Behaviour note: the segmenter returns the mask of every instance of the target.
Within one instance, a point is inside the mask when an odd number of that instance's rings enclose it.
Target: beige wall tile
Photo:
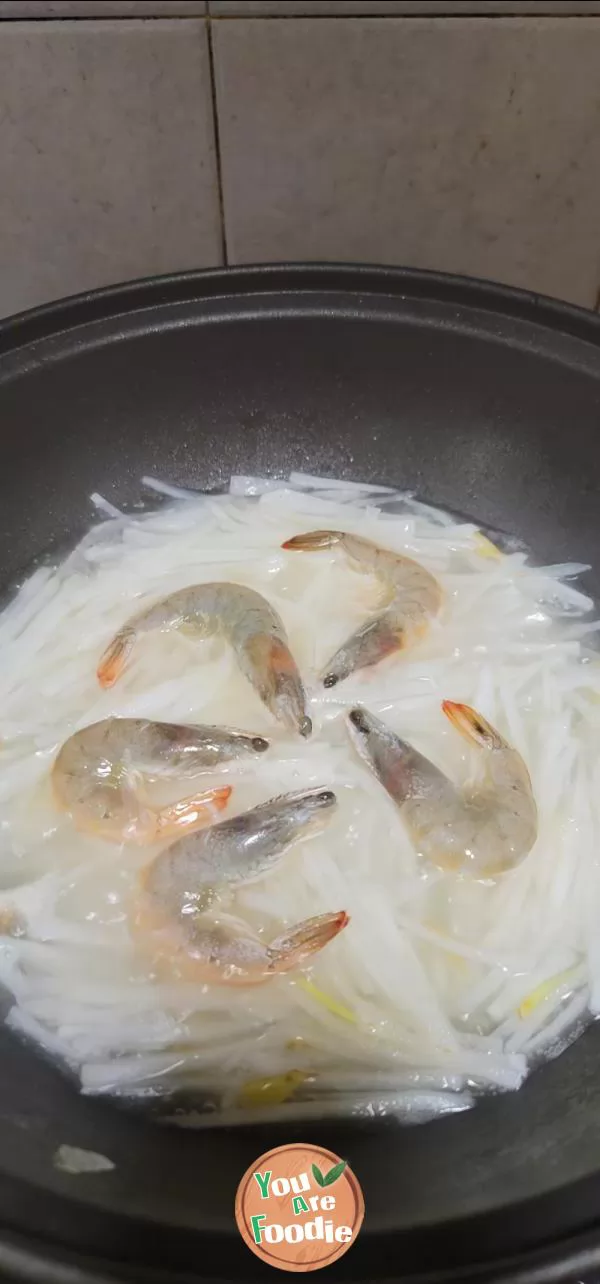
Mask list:
[[[256,16],[261,17],[286,16],[373,16],[412,15],[429,16],[436,14],[455,16],[472,14],[486,16],[505,16],[513,14],[528,14],[537,16],[554,15],[600,14],[600,0],[209,0],[209,12],[215,16]]]
[[[206,14],[206,0],[0,0],[0,19],[7,18],[33,19],[109,17],[128,17],[133,18],[190,16]]]
[[[600,20],[482,19],[349,19],[343,22],[320,19],[215,22],[214,43],[229,261],[291,259],[356,260],[398,263],[484,276],[592,306],[600,284]]]
[[[206,33],[203,20],[167,22],[8,23],[0,25],[0,313],[6,313],[69,293],[143,275],[219,263],[221,244]]]

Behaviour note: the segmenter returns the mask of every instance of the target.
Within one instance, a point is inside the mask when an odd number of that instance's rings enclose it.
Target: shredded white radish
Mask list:
[[[582,562],[536,567],[516,541],[503,537],[503,553],[475,525],[392,488],[294,472],[287,480],[235,475],[227,495],[201,495],[146,476],[141,484],[163,497],[157,510],[125,514],[97,493],[90,498],[103,517],[61,565],[36,569],[0,616],[0,803],[0,928],[13,912],[26,928],[0,938],[0,982],[14,997],[7,1024],[78,1073],[84,1093],[194,1094],[200,1109],[172,1117],[185,1127],[252,1119],[387,1115],[408,1122],[469,1107],[481,1091],[519,1088],[531,1066],[560,1051],[600,1009],[600,770],[596,750],[600,728],[600,661],[592,648],[598,627],[591,598],[572,580],[589,569]],[[239,726],[270,738],[270,752],[202,777],[202,788],[232,784],[231,816],[279,793],[320,785],[333,789],[339,802],[330,824],[295,846],[266,876],[237,887],[234,911],[269,939],[305,917],[345,908],[351,925],[307,967],[257,987],[229,989],[155,977],[129,934],[128,910],[140,870],[159,848],[123,848],[80,834],[56,807],[47,779],[57,749],[73,731],[111,714]],[[356,753],[345,726],[345,709],[360,702],[462,784],[471,779],[478,759],[441,714],[444,698],[470,702],[508,738],[528,764],[539,814],[539,838],[522,864],[496,881],[478,882],[421,865],[395,805]],[[174,633],[145,638],[116,687],[102,691],[94,676],[101,651],[120,626],[143,604],[185,586],[216,579],[233,581],[260,591],[280,613],[309,692],[314,735],[305,741],[277,725],[223,647]],[[335,548],[311,554],[285,553],[282,541],[315,526],[352,531],[421,562],[438,577],[446,594],[443,613],[419,644],[326,690],[317,677],[327,658],[377,607],[382,588],[369,576],[358,575]]]
[[[473,1095],[466,1093],[420,1092],[379,1095],[371,1091],[361,1094],[337,1094],[328,1100],[300,1101],[279,1105],[277,1109],[277,1120],[295,1122],[322,1120],[329,1117],[364,1119],[393,1118],[405,1124],[417,1124],[442,1115],[453,1114],[469,1109],[474,1103]],[[236,1124],[272,1124],[274,1111],[272,1106],[258,1106],[250,1109],[235,1108],[211,1114],[188,1111],[166,1117],[165,1122],[188,1129],[199,1129]]]
[[[100,512],[103,512],[108,518],[121,518],[125,515],[119,509],[99,493],[95,492],[90,495],[90,499],[95,508]]]
[[[301,490],[317,490],[341,491],[351,493],[357,496],[364,494],[397,495],[398,493],[394,488],[368,483],[358,483],[346,480],[340,480],[332,478],[326,478],[302,472],[294,471],[290,473],[289,480],[290,485]]]
[[[141,483],[144,489],[152,491],[173,499],[194,500],[198,501],[198,492],[169,484],[160,479],[157,479],[150,476],[142,476]]]

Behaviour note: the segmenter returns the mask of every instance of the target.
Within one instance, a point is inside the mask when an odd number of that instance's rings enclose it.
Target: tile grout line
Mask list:
[[[213,133],[215,152],[217,186],[219,210],[221,250],[224,267],[228,265],[228,257],[222,167],[221,147],[216,82],[212,33],[212,22],[209,10],[205,17],[207,33],[210,84],[213,120]]]
[[[551,18],[557,22],[571,22],[576,19],[586,18],[591,19],[600,18],[600,10],[594,11],[577,10],[567,13],[557,13],[540,7],[537,11],[520,12],[515,9],[493,12],[475,10],[468,12],[443,11],[415,13],[393,12],[389,13],[375,12],[367,9],[354,12],[338,13],[286,12],[265,14],[236,12],[229,14],[207,10],[206,14],[144,14],[78,15],[38,14],[25,16],[0,14],[0,26],[13,24],[46,25],[74,24],[83,26],[88,23],[128,22],[133,23],[197,22],[203,20],[207,23],[293,21],[362,21],[366,20],[387,22],[436,21],[456,21],[472,19],[479,21],[502,21],[516,18],[537,21],[541,18]]]
[[[506,10],[489,11],[475,8],[471,11],[457,13],[453,9],[404,13],[400,11],[384,12],[375,12],[367,7],[363,10],[332,13],[307,11],[256,13],[213,11],[209,6],[206,17],[213,22],[260,22],[281,21],[290,22],[296,20],[309,21],[362,21],[366,19],[381,21],[423,21],[475,19],[481,21],[507,20],[516,18],[537,21],[541,18],[551,18],[557,21],[571,21],[575,19],[600,17],[600,9],[592,11],[577,9],[571,12],[556,12],[543,6],[543,0],[538,0],[539,8],[522,12],[513,7]]]

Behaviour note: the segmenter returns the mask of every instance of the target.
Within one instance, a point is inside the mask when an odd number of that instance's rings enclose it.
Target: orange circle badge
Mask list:
[[[304,1272],[319,1269],[334,1262],[344,1254],[356,1239],[364,1217],[364,1198],[356,1177],[343,1159],[321,1147],[298,1143],[279,1147],[262,1155],[245,1173],[237,1190],[235,1212],[238,1227],[248,1247],[263,1261],[281,1270]]]

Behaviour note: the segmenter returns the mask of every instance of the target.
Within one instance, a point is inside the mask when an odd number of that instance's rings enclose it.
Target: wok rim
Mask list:
[[[418,268],[372,264],[284,261],[280,262],[188,270],[182,272],[153,275],[70,295],[34,308],[23,310],[0,320],[0,357],[36,341],[56,336],[83,325],[157,307],[231,296],[241,297],[255,294],[328,292],[348,294],[410,297],[475,307],[517,320],[524,320],[600,347],[600,313],[536,292],[476,277]]]
[[[7,1281],[23,1280],[28,1284],[142,1284],[196,1284],[200,1279],[205,1284],[238,1284],[241,1275],[213,1275],[211,1262],[209,1275],[175,1267],[148,1268],[147,1264],[136,1265],[85,1254],[43,1238],[0,1234],[0,1270]],[[577,1279],[583,1282],[589,1273],[600,1268],[600,1240],[597,1228],[543,1247],[529,1250],[488,1263],[481,1262],[440,1271],[436,1269],[417,1274],[385,1275],[378,1278],[378,1284],[572,1284]]]

